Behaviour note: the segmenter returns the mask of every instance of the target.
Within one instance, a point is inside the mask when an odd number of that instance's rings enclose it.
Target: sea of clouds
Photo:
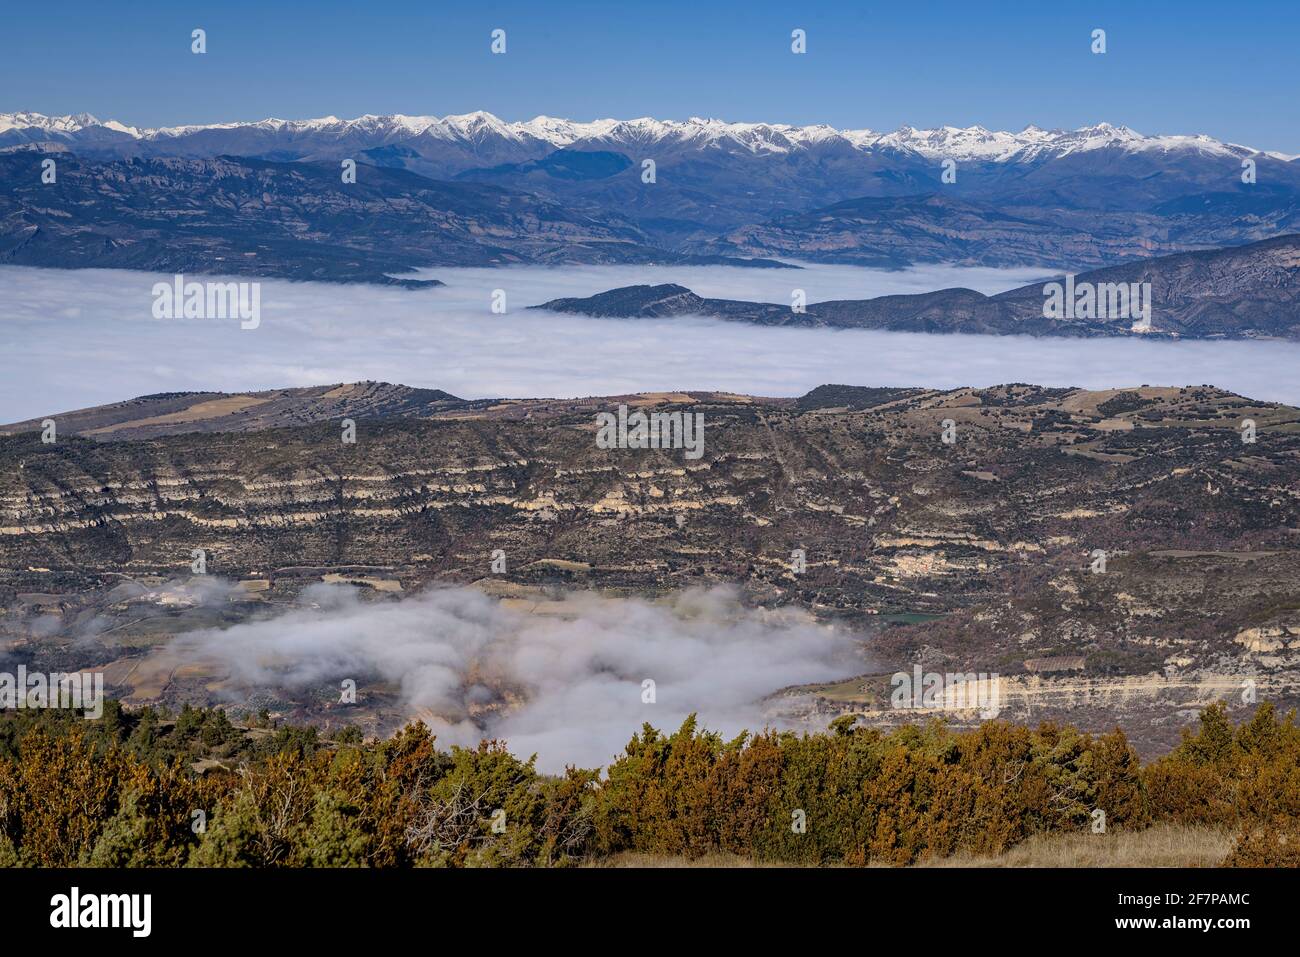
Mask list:
[[[0,267],[0,422],[21,420],[151,393],[188,390],[243,391],[371,379],[442,389],[463,397],[565,397],[683,389],[715,389],[762,395],[798,395],[823,383],[951,388],[1020,381],[1053,386],[1216,385],[1256,398],[1300,404],[1300,344],[1276,342],[1152,342],[1124,338],[1081,340],[772,328],[707,319],[621,321],[552,314],[524,308],[560,296],[582,296],[633,283],[678,282],[702,295],[789,303],[792,288],[803,288],[810,302],[967,286],[989,294],[1042,278],[1041,270],[1001,270],[930,266],[894,272],[847,266],[812,266],[802,270],[606,266],[429,270],[448,285],[431,290],[262,280],[260,327],[242,330],[237,320],[154,319],[152,287],[173,277],[143,272]],[[494,289],[506,290],[509,313],[494,315],[489,307]]]
[[[724,587],[685,590],[657,602],[633,598],[609,599],[583,592],[568,593],[558,611],[533,615],[467,587],[435,587],[401,600],[363,601],[352,586],[317,584],[303,591],[299,607],[269,619],[181,635],[170,648],[182,659],[216,666],[230,675],[236,694],[277,687],[291,694],[354,681],[361,690],[376,679],[396,688],[409,715],[426,721],[443,745],[473,746],[486,737],[505,739],[517,756],[537,755],[540,769],[558,773],[567,764],[606,766],[646,721],[663,731],[675,730],[690,713],[697,713],[702,725],[728,735],[799,723],[763,703],[764,697],[786,686],[835,680],[862,673],[866,667],[859,640],[844,630],[821,624],[799,610],[766,611],[743,606],[737,590]],[[654,681],[654,702],[647,701],[645,680]]]

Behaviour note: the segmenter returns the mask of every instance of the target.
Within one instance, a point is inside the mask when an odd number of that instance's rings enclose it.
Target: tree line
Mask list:
[[[692,857],[721,851],[769,862],[809,865],[908,864],[961,852],[995,855],[1037,834],[1141,829],[1160,822],[1232,828],[1239,836],[1228,866],[1300,866],[1300,728],[1265,703],[1238,726],[1220,703],[1203,710],[1198,727],[1167,754],[1144,765],[1121,730],[1095,736],[1051,722],[1032,728],[996,721],[957,731],[937,720],[890,731],[856,726],[853,716],[840,718],[823,734],[767,731],[725,739],[689,719],[670,734],[646,725],[604,771],[569,767],[563,775],[545,775],[498,741],[441,750],[426,726],[414,722],[386,740],[367,741],[352,727],[326,739],[313,727],[236,727],[221,709],[127,710],[110,701],[101,720],[89,722],[69,711],[10,711],[0,718],[0,863],[7,866],[254,867],[568,866],[599,861],[621,852]]]

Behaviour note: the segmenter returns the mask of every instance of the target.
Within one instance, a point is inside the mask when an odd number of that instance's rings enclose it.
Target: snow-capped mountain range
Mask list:
[[[904,127],[891,132],[836,129],[826,125],[802,126],[766,123],[737,123],[694,117],[682,122],[644,118],[627,120],[605,119],[583,122],[544,116],[521,122],[507,122],[487,112],[443,116],[367,115],[347,120],[332,116],[303,120],[276,119],[143,129],[112,120],[102,121],[87,113],[55,117],[32,112],[0,113],[0,144],[46,141],[103,145],[118,140],[162,145],[199,137],[206,139],[243,134],[323,148],[332,141],[340,145],[377,147],[415,140],[440,141],[472,148],[489,142],[562,148],[665,147],[746,151],[752,154],[787,154],[819,147],[844,145],[863,152],[892,151],[912,153],[930,159],[1000,163],[1034,162],[1102,149],[1166,153],[1190,151],[1227,157],[1265,156],[1290,163],[1296,156],[1223,142],[1204,135],[1144,135],[1129,128],[1105,123],[1073,130],[1047,130],[1031,125],[1018,132],[946,126],[927,130]]]
[[[1300,232],[1300,163],[1293,157],[1200,136],[1149,136],[1107,123],[1076,130],[899,129],[891,132],[700,119],[575,121],[543,116],[519,123],[480,112],[442,117],[397,115],[246,122],[145,129],[89,116],[0,115],[0,263],[156,266],[182,262],[225,267],[257,239],[257,265],[294,278],[349,277],[358,231],[387,235],[388,247],[370,235],[373,256],[408,265],[490,265],[511,262],[682,262],[804,260],[896,267],[922,262],[1089,268],[1187,250],[1223,247]],[[33,154],[59,153],[57,190],[46,189]],[[341,159],[357,162],[356,189],[339,194]],[[198,201],[211,204],[206,222],[170,213]],[[278,259],[265,246],[277,228],[284,231]],[[364,275],[384,274],[378,260],[362,264]],[[216,211],[239,209],[235,222],[221,220]],[[430,222],[454,221],[460,229],[431,229]],[[339,243],[319,249],[320,237],[332,235]],[[344,195],[350,212],[337,218]]]

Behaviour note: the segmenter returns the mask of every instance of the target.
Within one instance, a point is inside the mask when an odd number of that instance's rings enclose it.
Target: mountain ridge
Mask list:
[[[602,120],[580,123],[546,116],[515,124],[480,112],[447,117],[375,116],[199,125],[145,131],[84,115],[52,118],[30,113],[0,117],[0,159],[16,193],[41,176],[39,153],[65,164],[98,165],[108,181],[136,171],[116,164],[240,160],[273,164],[292,177],[295,165],[338,179],[339,162],[419,176],[442,194],[472,184],[532,197],[540,232],[565,219],[567,234],[536,235],[514,223],[455,221],[423,259],[410,254],[434,234],[406,238],[391,250],[390,263],[360,266],[369,275],[417,266],[527,262],[715,262],[724,259],[797,260],[894,268],[926,263],[1083,270],[1175,252],[1241,244],[1300,231],[1300,162],[1291,156],[1218,141],[1208,136],[1147,136],[1111,123],[1054,132],[1030,125],[1019,133],[952,127],[884,132],[713,120]],[[127,265],[119,248],[77,241],[72,265]],[[75,219],[99,206],[63,209],[46,227],[100,240],[104,231]],[[300,245],[293,255],[338,260],[372,239],[353,235],[326,251]],[[289,278],[329,278],[348,264],[335,261],[290,268]],[[28,220],[59,193],[26,193]],[[141,210],[129,207],[115,212],[119,229]],[[263,205],[252,196],[240,212],[250,217]],[[257,224],[254,234],[283,228],[272,220]],[[401,196],[398,210],[428,215]],[[261,214],[275,218],[275,203]]]
[[[990,296],[969,289],[955,288],[858,300],[811,301],[800,314],[785,304],[704,298],[677,284],[627,286],[588,296],[556,299],[530,308],[613,319],[658,318],[695,315],[766,325],[792,325],[916,332],[1014,335],[1175,337],[1182,338],[1276,338],[1300,340],[1300,233],[1240,246],[1180,253],[1079,273],[1073,280],[1079,290],[1085,282],[1100,287],[1112,284],[1151,284],[1150,328],[1134,329],[1134,315],[1047,318],[1044,314],[1045,284],[1064,281],[1060,275]]]
[[[349,581],[380,596],[478,582],[507,594],[566,585],[613,595],[658,596],[725,583],[765,609],[793,605],[835,620],[867,624],[890,612],[927,616],[911,627],[874,634],[871,648],[887,661],[923,663],[927,670],[1035,674],[1043,659],[1073,658],[1069,679],[1161,675],[1182,682],[1229,677],[1269,688],[1300,665],[1300,408],[1248,399],[1208,386],[1086,390],[1015,385],[947,390],[822,386],[795,400],[701,392],[495,401],[414,418],[403,415],[356,421],[355,442],[343,441],[337,418],[254,431],[197,431],[110,442],[61,432],[53,444],[33,429],[0,437],[0,604],[12,625],[62,615],[72,635],[28,649],[50,656],[67,655],[77,627],[120,601],[124,580],[158,587],[195,581],[194,549],[202,549],[207,574],[234,584],[244,601],[289,600],[314,581]],[[604,448],[594,417],[621,405],[644,412],[703,416],[702,458],[693,461],[676,448]],[[113,613],[105,647],[83,632],[75,647],[100,662],[149,651],[115,647],[140,616]],[[1167,719],[1170,699],[1162,695],[1149,705]]]
[[[743,395],[724,391],[689,389],[596,396],[460,398],[442,390],[368,380],[353,382],[233,392],[187,391],[149,394],[81,409],[59,411],[0,426],[0,438],[42,432],[46,418],[55,420],[59,436],[74,436],[99,442],[142,442],[197,433],[210,435],[307,428],[351,418],[358,422],[440,421],[538,422],[564,420],[621,404],[637,408],[709,405],[732,409],[747,407],[806,413],[833,411],[859,412],[917,402],[961,405],[974,395],[991,409],[1001,395],[1024,397],[1028,390],[1048,401],[1100,408],[1103,415],[1115,415],[1121,410],[1104,407],[1107,396],[1138,397],[1122,409],[1129,413],[1150,404],[1142,396],[1163,399],[1174,393],[1211,393],[1217,401],[1270,409],[1289,408],[1277,403],[1259,401],[1209,385],[1174,387],[1121,386],[1101,391],[1079,387],[1043,387],[1020,383],[1006,383],[980,388],[965,386],[941,389],[823,383],[798,396]],[[1293,420],[1300,425],[1300,411]]]
[[[731,122],[714,118],[691,117],[683,121],[647,117],[583,121],[540,115],[528,121],[506,121],[486,111],[444,115],[366,114],[349,120],[333,116],[299,120],[273,118],[150,128],[100,120],[88,112],[54,117],[31,111],[0,113],[0,133],[34,129],[65,139],[87,130],[101,129],[145,142],[174,139],[210,131],[249,129],[288,133],[327,132],[342,135],[362,132],[392,137],[429,135],[434,137],[471,139],[484,133],[544,141],[558,148],[586,140],[611,139],[642,143],[673,139],[684,142],[727,139],[756,151],[777,153],[837,139],[863,151],[874,148],[908,150],[927,156],[1026,162],[1048,154],[1060,155],[1117,145],[1132,149],[1195,149],[1234,155],[1262,155],[1289,162],[1300,156],[1222,141],[1204,134],[1144,135],[1126,126],[1103,122],[1073,129],[1046,129],[1030,123],[1021,132],[995,131],[979,126],[918,129],[905,125],[887,133],[868,129],[842,129],[823,124],[799,125],[768,122]]]
[[[265,276],[288,279],[438,286],[438,281],[392,277],[424,267],[502,265],[517,263],[731,263],[737,265],[779,265],[659,249],[635,224],[612,212],[591,216],[537,196],[487,184],[433,180],[407,169],[360,165],[356,183],[342,184],[338,168],[322,162],[280,162],[252,157],[222,156],[208,159],[161,157],[91,162],[76,156],[60,156],[57,183],[48,185],[29,173],[40,166],[26,154],[0,155],[0,263],[67,268],[120,268],[176,273]]]

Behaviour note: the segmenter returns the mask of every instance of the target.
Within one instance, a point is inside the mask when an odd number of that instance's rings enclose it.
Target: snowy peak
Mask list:
[[[34,129],[54,133],[65,133],[76,132],[88,126],[100,125],[100,121],[89,113],[82,113],[70,116],[51,117],[38,113],[26,111],[13,113],[0,113],[0,132],[16,129]]]
[[[144,141],[172,140],[211,130],[258,132],[295,137],[370,138],[384,143],[423,137],[475,146],[490,142],[551,145],[554,149],[579,145],[696,148],[778,155],[839,144],[861,151],[904,151],[932,159],[1002,163],[1035,161],[1102,149],[1167,152],[1192,150],[1207,154],[1243,156],[1260,152],[1252,148],[1223,142],[1204,135],[1146,136],[1127,127],[1104,123],[1072,130],[1047,130],[1031,124],[1019,132],[991,131],[981,126],[917,129],[907,126],[884,134],[867,129],[843,130],[824,125],[803,126],[769,123],[737,123],[714,118],[692,117],[684,121],[660,120],[649,117],[623,120],[605,118],[587,122],[544,116],[521,122],[507,122],[486,111],[444,116],[366,115],[347,120],[332,116],[302,120],[271,119],[144,129],[99,119],[88,113],[54,117],[32,112],[0,113],[0,132],[65,140],[98,130],[108,130]],[[1290,160],[1294,157],[1268,152],[1274,158]]]
[[[1034,127],[1028,127],[1019,134],[1007,132],[992,132],[980,126],[961,128],[946,126],[935,130],[916,130],[910,127],[903,127],[892,133],[881,135],[870,145],[874,147],[911,151],[930,158],[946,158],[992,162],[1007,162],[1030,152],[1037,154],[1044,147],[1050,147],[1052,140],[1057,134],[1047,132]]]

